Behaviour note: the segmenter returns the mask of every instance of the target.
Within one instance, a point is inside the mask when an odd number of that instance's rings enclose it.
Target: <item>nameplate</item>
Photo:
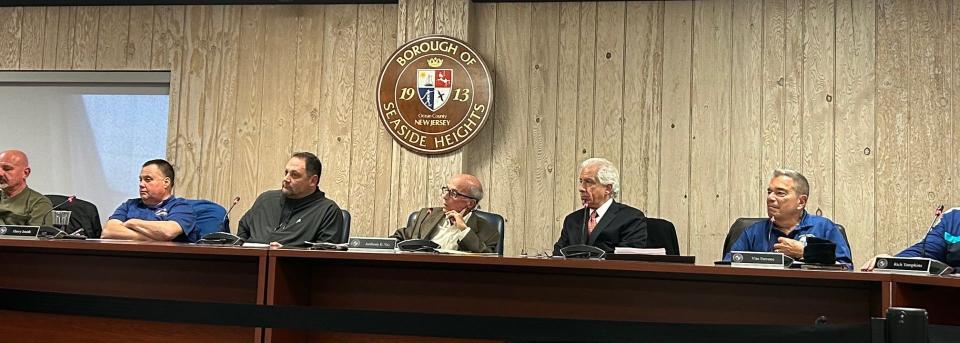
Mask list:
[[[36,239],[38,235],[39,230],[39,226],[6,225],[0,225],[0,238],[15,239]]]
[[[397,240],[393,238],[362,237],[361,237],[350,237],[348,243],[349,250],[355,250],[362,249],[382,251],[386,250],[393,251],[397,245]]]
[[[941,262],[929,258],[913,257],[877,257],[875,264],[875,270],[882,272],[908,273],[913,274],[934,274],[938,275],[951,273],[953,269]],[[949,268],[951,269],[945,272]]]
[[[761,268],[772,268],[781,269],[791,264],[793,260],[781,253],[762,252],[733,251],[731,254],[731,267],[738,267]]]

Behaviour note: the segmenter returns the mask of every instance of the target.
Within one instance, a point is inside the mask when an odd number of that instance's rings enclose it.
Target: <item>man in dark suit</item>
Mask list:
[[[452,177],[448,181],[447,186],[441,188],[444,203],[442,207],[423,208],[417,214],[416,220],[412,226],[398,229],[391,237],[399,240],[418,239],[426,239],[436,242],[442,249],[456,250],[480,253],[490,253],[495,252],[501,236],[493,224],[472,213],[483,196],[483,191],[480,181],[474,175],[460,174]]]
[[[640,210],[614,201],[620,191],[618,170],[610,161],[600,158],[591,158],[581,163],[579,177],[579,192],[584,208],[573,212],[565,217],[560,238],[554,245],[553,255],[560,256],[560,250],[567,246],[584,244],[594,246],[611,254],[616,246],[625,247],[645,248],[647,241],[647,225],[645,216]]]

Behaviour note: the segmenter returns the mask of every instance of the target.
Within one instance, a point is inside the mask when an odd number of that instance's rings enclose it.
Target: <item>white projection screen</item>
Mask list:
[[[138,197],[138,177],[142,162],[156,158],[166,158],[169,106],[169,72],[0,72],[0,150],[19,149],[28,155],[32,171],[27,181],[30,187],[43,194],[75,195],[96,205],[103,223],[125,199]]]

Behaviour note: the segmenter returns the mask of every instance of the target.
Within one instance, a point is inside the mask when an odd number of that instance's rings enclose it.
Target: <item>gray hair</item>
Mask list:
[[[469,196],[479,201],[483,199],[484,193],[482,186],[478,183],[475,183],[471,182],[469,186],[467,191]]]
[[[773,178],[777,177],[784,176],[789,178],[793,180],[795,184],[795,188],[799,195],[805,195],[809,196],[809,192],[810,188],[809,183],[805,176],[798,172],[794,170],[788,169],[782,169],[778,168],[773,171]]]
[[[597,175],[597,179],[601,185],[612,185],[612,191],[611,198],[617,198],[620,192],[619,172],[615,165],[607,159],[601,158],[590,158],[581,163],[578,173],[584,169],[591,166],[598,166]]]

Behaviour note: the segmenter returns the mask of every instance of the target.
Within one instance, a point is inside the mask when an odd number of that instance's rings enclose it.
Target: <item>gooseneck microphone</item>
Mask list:
[[[924,236],[922,242],[921,252],[922,251],[921,257],[926,258],[926,247],[927,237],[934,228],[938,220],[942,214],[945,206],[941,204],[940,206],[936,208],[935,212],[935,216],[933,221],[930,227]]]
[[[67,197],[64,201],[54,206],[48,211],[43,214],[42,219],[41,226],[45,226],[45,220],[46,216],[65,204],[72,204],[75,198],[76,197],[72,195]]]
[[[229,215],[237,204],[238,204],[240,200],[240,196],[236,196],[233,201],[231,205],[225,214],[222,220],[221,221],[218,231],[222,231],[225,224],[227,220]]]

